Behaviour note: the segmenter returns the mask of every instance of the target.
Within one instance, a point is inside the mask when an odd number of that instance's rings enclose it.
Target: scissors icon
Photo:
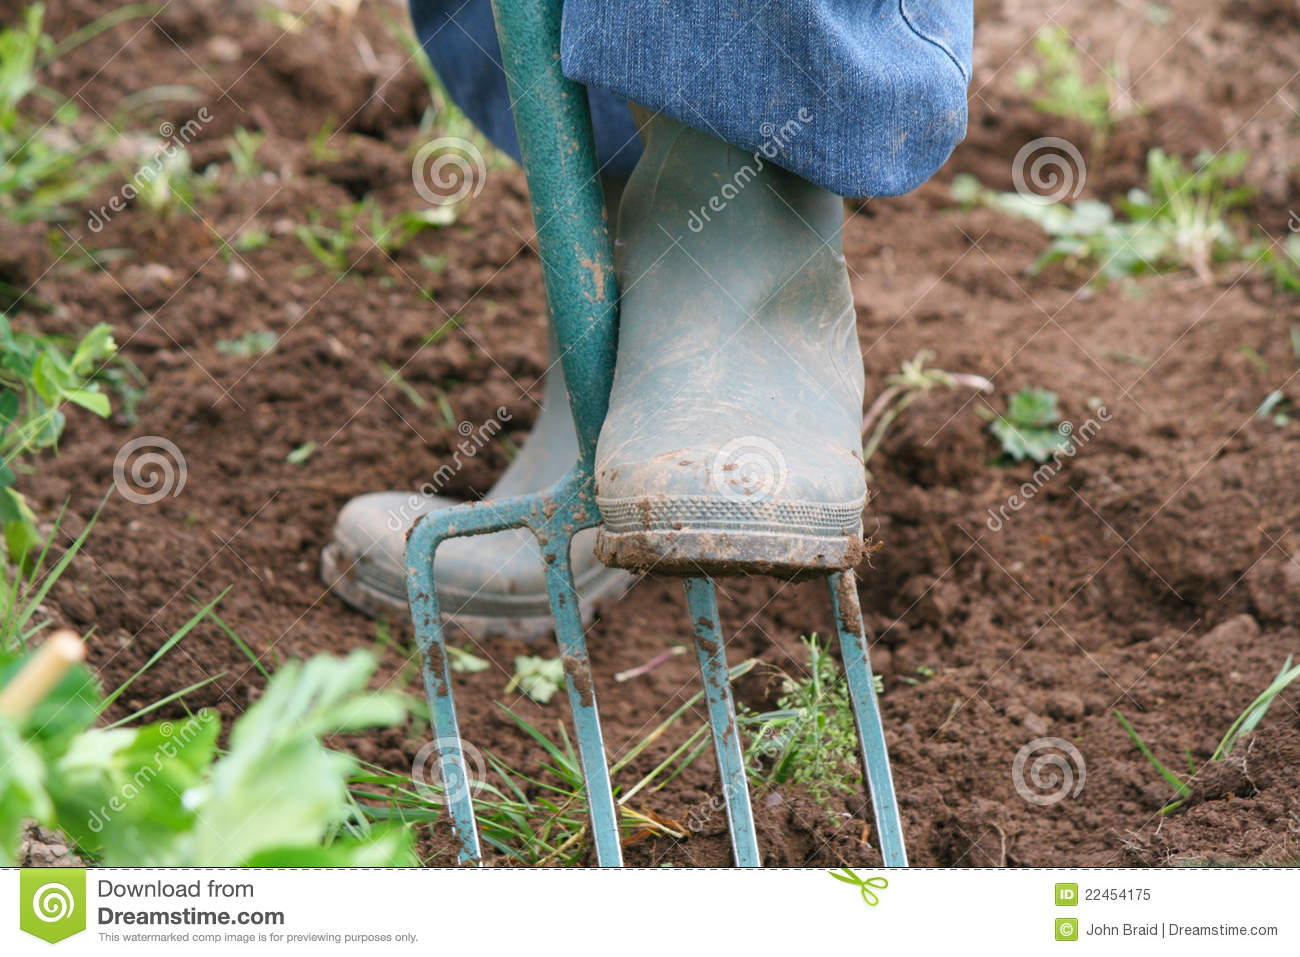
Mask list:
[[[863,901],[869,906],[877,906],[880,899],[873,889],[883,890],[888,887],[888,880],[881,876],[874,876],[867,878],[860,877],[847,867],[843,867],[841,872],[829,872],[832,877],[842,882],[850,884],[859,888]]]

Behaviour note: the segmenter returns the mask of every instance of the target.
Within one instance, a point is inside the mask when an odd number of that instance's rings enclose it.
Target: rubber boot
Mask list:
[[[780,575],[850,567],[863,555],[862,513],[867,495],[860,433],[864,380],[851,291],[841,245],[842,199],[756,156],[665,116],[648,117],[646,149],[624,191],[616,253],[621,295],[619,343],[610,409],[600,435],[596,458],[596,492],[603,525],[597,541],[597,556],[611,566],[683,574],[771,573]]]
[[[518,528],[487,535],[449,539],[438,548],[434,572],[440,608],[450,621],[476,634],[501,634],[518,638],[534,638],[554,630],[542,562],[533,534]],[[372,617],[405,617],[408,613],[404,551],[406,533],[418,518],[430,511],[462,504],[454,499],[410,491],[390,491],[366,494],[350,500],[339,513],[331,542],[322,550],[321,577],[343,601]],[[555,341],[552,334],[541,411],[525,444],[486,497],[498,498],[543,490],[557,482],[578,460],[576,436]],[[587,529],[574,536],[572,551],[574,577],[584,622],[592,620],[595,601],[626,589],[634,579],[625,572],[604,566],[593,556],[595,529]],[[616,210],[621,181],[604,182],[608,209]]]

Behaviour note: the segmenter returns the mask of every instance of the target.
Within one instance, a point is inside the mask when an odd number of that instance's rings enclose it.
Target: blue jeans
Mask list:
[[[824,188],[845,196],[898,195],[929,179],[965,135],[972,38],[972,0],[564,0],[561,61],[566,75],[588,86],[599,162],[606,174],[627,176],[642,150],[626,102],[633,101],[757,153]],[[411,0],[413,18],[420,40],[453,100],[498,148],[519,157],[489,0]]]

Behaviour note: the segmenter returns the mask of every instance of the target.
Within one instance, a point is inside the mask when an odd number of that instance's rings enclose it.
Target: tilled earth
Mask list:
[[[979,0],[969,137],[934,181],[905,198],[851,202],[846,237],[871,401],[903,360],[931,348],[936,367],[991,377],[1001,398],[1024,385],[1053,388],[1080,441],[1058,474],[1035,478],[1032,465],[1001,467],[975,395],[937,392],[908,410],[870,465],[876,479],[867,522],[884,545],[858,571],[911,856],[922,865],[1079,865],[1295,861],[1300,835],[1300,692],[1289,691],[1228,761],[1205,768],[1179,811],[1158,815],[1172,794],[1115,719],[1118,708],[1171,766],[1204,765],[1227,726],[1300,647],[1300,431],[1254,415],[1274,388],[1300,400],[1290,333],[1300,308],[1264,276],[1225,264],[1209,284],[1183,274],[1098,287],[1087,270],[1027,272],[1046,242],[1035,225],[951,203],[951,175],[971,171],[992,188],[1011,189],[1012,156],[1036,137],[1065,137],[1088,159],[1083,195],[1112,200],[1142,182],[1146,151],[1250,150],[1247,179],[1259,189],[1240,227],[1283,237],[1299,201],[1296,162],[1300,19],[1291,0],[1169,0],[1170,21],[1156,25],[1136,4]],[[150,384],[133,423],[72,415],[58,456],[23,486],[44,516],[69,503],[64,535],[77,535],[113,483],[117,452],[135,436],[163,436],[184,454],[184,489],[149,505],[110,495],[84,552],[49,598],[53,615],[93,635],[92,662],[110,684],[134,672],[195,609],[229,585],[220,618],[267,661],[374,645],[382,651],[382,678],[417,693],[408,622],[391,622],[391,642],[321,586],[316,563],[338,508],[352,495],[379,488],[416,489],[454,455],[458,422],[485,422],[503,405],[511,414],[506,436],[463,462],[445,492],[472,499],[488,489],[536,415],[545,360],[542,286],[521,172],[493,164],[456,224],[423,234],[391,256],[372,250],[341,277],[319,266],[293,232],[310,215],[373,195],[387,211],[423,207],[411,184],[411,155],[427,138],[428,89],[397,35],[410,28],[400,6],[369,3],[353,17],[300,4],[197,1],[114,27],[48,67],[41,78],[93,117],[114,118],[125,96],[168,83],[193,87],[190,100],[164,101],[153,122],[181,126],[206,109],[190,155],[215,186],[164,218],[132,205],[96,232],[77,221],[55,230],[4,225],[0,278],[29,292],[16,311],[48,303],[40,323],[69,332],[106,320]],[[612,676],[691,638],[679,584],[649,577],[601,613],[589,636],[609,752],[621,755],[699,686],[691,655],[676,656],[642,677],[616,684]],[[729,659],[765,663],[736,685],[740,702],[770,708],[779,692],[773,670],[807,667],[799,636],[831,630],[823,587],[735,578],[719,583]],[[1051,17],[1070,29],[1098,63],[1123,62],[1136,103],[1103,145],[1084,126],[1035,111],[1014,81],[1032,33]],[[879,860],[864,799],[837,800],[828,812],[799,789],[779,789],[757,802],[763,855],[768,864],[860,864]],[[562,694],[543,707],[503,691],[521,643],[482,637],[472,648],[495,667],[454,679],[467,737],[522,769],[543,756],[492,703],[501,700],[543,729],[568,718]],[[135,685],[127,710],[221,671],[225,675],[185,700],[233,716],[258,695],[263,679],[217,626],[204,624]],[[717,787],[710,754],[639,806],[668,820],[697,822],[688,839],[648,838],[627,848],[634,864],[720,864],[730,860],[723,819],[698,815]],[[405,774],[429,731],[414,720],[407,727],[341,742],[365,758]],[[1016,755],[1056,738],[1073,780],[1017,778]],[[238,179],[226,147],[238,126],[266,133],[257,177]],[[47,29],[61,38],[114,6],[95,0],[48,12]],[[650,747],[626,773],[647,772],[704,719],[702,711]],[[449,832],[436,825],[421,845],[431,864],[454,861]],[[267,355],[233,355],[226,344],[252,332],[278,337]],[[233,254],[222,242],[260,229],[271,237],[263,247]],[[1028,482],[1033,499],[1018,511],[1004,506]],[[97,268],[87,250],[129,250]],[[316,448],[304,464],[285,459],[309,441]]]

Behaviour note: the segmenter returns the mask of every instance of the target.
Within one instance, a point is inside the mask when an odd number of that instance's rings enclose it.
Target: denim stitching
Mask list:
[[[900,15],[911,31],[919,38],[935,46],[943,51],[956,67],[965,82],[969,85],[970,79],[965,68],[958,58],[948,45],[938,38],[929,35],[914,25],[905,8],[906,0],[898,0],[898,6]]]

